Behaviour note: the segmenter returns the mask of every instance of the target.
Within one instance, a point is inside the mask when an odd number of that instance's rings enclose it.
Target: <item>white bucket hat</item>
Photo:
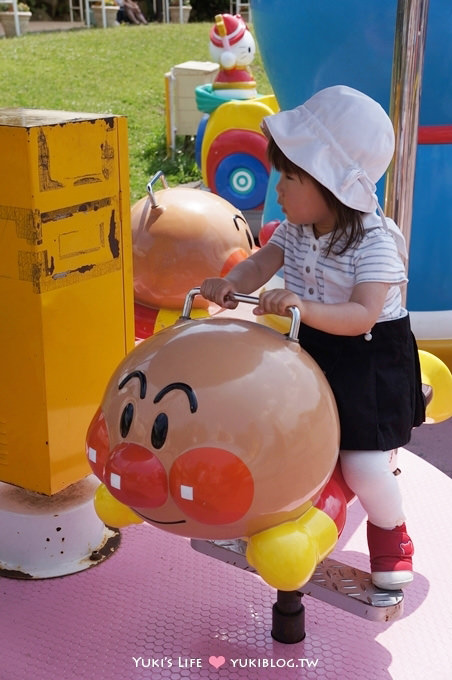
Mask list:
[[[377,204],[375,183],[382,177],[392,158],[394,151],[394,132],[390,118],[378,103],[366,95],[352,88],[340,85],[321,90],[300,106],[264,118],[265,124],[275,142],[288,159],[304,170],[328,189],[345,205],[364,212],[373,212]]]
[[[361,92],[347,86],[340,85],[322,89],[300,106],[264,118],[263,125],[286,157],[328,189],[345,205],[366,213],[379,212],[384,226],[399,237],[401,233],[392,220],[386,219],[378,202],[375,185],[388,168],[394,153],[395,142],[393,126],[389,117],[380,104]],[[398,242],[399,250],[406,258],[406,248]]]

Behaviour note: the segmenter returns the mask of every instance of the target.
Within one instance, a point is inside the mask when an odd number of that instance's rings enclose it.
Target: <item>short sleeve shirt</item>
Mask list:
[[[311,225],[296,225],[285,220],[276,229],[269,242],[281,248],[284,252],[284,273],[285,287],[303,299],[329,303],[348,302],[353,289],[357,284],[367,282],[381,282],[391,284],[378,322],[396,319],[407,314],[402,305],[401,286],[407,282],[404,265],[398,253],[396,244],[391,233],[381,225],[366,227],[366,220],[364,215],[365,234],[361,242],[339,256],[332,251],[340,250],[345,241],[338,241],[328,255],[326,255],[330,233],[317,238]],[[367,219],[367,224],[376,222]]]

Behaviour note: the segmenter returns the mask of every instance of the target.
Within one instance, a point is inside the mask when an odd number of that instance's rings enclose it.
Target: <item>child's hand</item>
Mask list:
[[[296,294],[284,289],[273,289],[268,291],[264,291],[259,298],[259,304],[253,310],[254,315],[275,314],[282,316],[291,316],[289,309],[289,307],[294,306],[301,310],[302,303],[300,299]]]
[[[201,295],[208,300],[214,302],[220,306],[230,309],[235,309],[238,303],[233,299],[233,295],[236,291],[234,285],[226,279],[220,278],[208,278],[201,284],[200,291]]]

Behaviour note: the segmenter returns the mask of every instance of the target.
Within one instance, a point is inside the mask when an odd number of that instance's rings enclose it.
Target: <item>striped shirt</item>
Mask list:
[[[338,255],[331,251],[325,256],[330,233],[316,238],[311,225],[296,225],[285,220],[276,229],[269,242],[284,250],[284,279],[286,288],[303,299],[329,303],[348,302],[356,284],[367,282],[382,282],[391,284],[381,313],[377,322],[392,320],[407,315],[406,310],[402,306],[401,286],[407,283],[404,265],[398,253],[395,241],[391,233],[384,228],[379,217],[375,214],[367,214],[363,216],[365,234],[361,242],[347,249],[345,253]],[[344,235],[333,247],[333,251],[340,250],[345,243]]]

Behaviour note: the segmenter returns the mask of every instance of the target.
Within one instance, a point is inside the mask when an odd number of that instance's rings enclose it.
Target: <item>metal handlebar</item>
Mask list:
[[[158,171],[150,180],[147,185],[147,191],[149,195],[152,207],[158,207],[154,194],[153,189],[154,184],[160,179],[161,179],[164,189],[167,189],[168,187],[163,171]]]
[[[298,342],[298,335],[301,321],[299,308],[291,305],[288,309],[291,314],[291,325],[287,338],[292,341]],[[187,293],[184,304],[180,319],[189,320],[194,298],[195,296],[200,294],[200,288],[197,287],[192,289]],[[244,294],[236,293],[231,296],[235,302],[241,302],[258,305],[259,301],[259,297]]]

